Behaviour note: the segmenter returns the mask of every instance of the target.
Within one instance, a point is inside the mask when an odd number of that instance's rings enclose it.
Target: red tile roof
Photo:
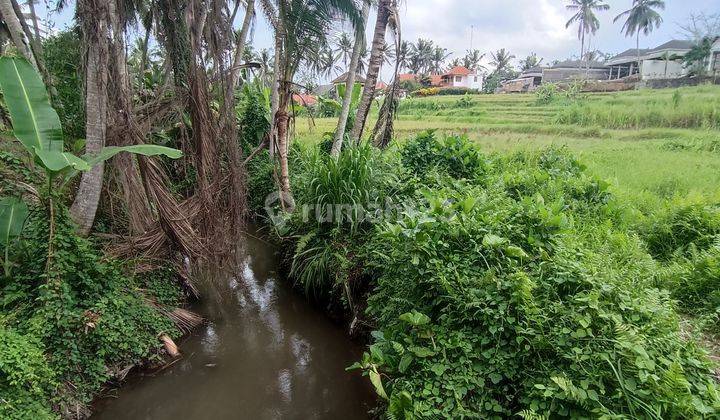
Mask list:
[[[456,66],[448,71],[445,75],[455,75],[466,76],[473,73],[470,70],[463,66]]]
[[[432,74],[427,76],[431,79],[431,86],[437,87],[442,86],[442,79],[443,75],[437,74]],[[420,79],[421,75],[411,74],[399,74],[397,79],[401,82],[403,81],[414,80],[416,81]]]
[[[317,104],[317,99],[313,95],[303,94],[293,94],[293,102],[298,105],[305,106],[312,106],[316,104]]]

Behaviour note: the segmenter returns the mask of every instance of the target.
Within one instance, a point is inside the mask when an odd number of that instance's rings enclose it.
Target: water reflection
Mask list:
[[[198,310],[213,322],[181,344],[184,359],[151,378],[140,378],[119,391],[117,399],[108,399],[99,404],[98,419],[235,419],[239,418],[258,419],[357,419],[368,418],[367,412],[374,400],[365,380],[356,374],[348,374],[344,369],[359,357],[360,349],[350,343],[342,331],[286,288],[285,282],[277,281],[276,260],[272,249],[260,241],[250,238],[238,268],[226,274],[216,274],[212,287],[203,294],[210,297]]]

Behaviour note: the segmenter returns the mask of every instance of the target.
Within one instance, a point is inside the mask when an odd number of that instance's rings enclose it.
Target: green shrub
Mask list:
[[[4,327],[0,318],[0,396],[0,418],[7,419],[49,419],[58,417],[51,411],[50,402],[48,397],[57,384],[53,371],[49,368],[44,352],[35,338],[20,334],[10,328]]]
[[[555,101],[558,92],[557,85],[552,83],[546,83],[539,86],[535,92],[536,98],[536,103],[540,105],[546,105],[551,103]]]
[[[475,145],[465,136],[456,135],[446,136],[440,140],[435,137],[434,131],[427,131],[417,135],[414,139],[407,142],[401,153],[403,165],[413,173],[422,176],[433,170],[438,170],[458,179],[464,178],[474,179],[482,174],[486,166],[485,161]]]
[[[571,217],[561,208],[539,199],[516,201],[496,191],[476,188],[432,191],[427,208],[386,225],[372,246],[376,257],[373,266],[381,273],[367,309],[381,328],[360,365],[379,381],[382,372],[382,393],[388,394],[390,413],[400,418],[507,418],[515,415],[578,418],[624,416],[635,418],[690,418],[713,414],[718,405],[709,363],[698,348],[682,339],[669,295],[651,287],[655,265],[635,238],[603,227],[584,226],[581,235],[566,222]]]
[[[720,239],[715,246],[704,252],[696,253],[689,258],[686,263],[682,264],[675,274],[676,280],[671,283],[672,287],[673,297],[678,300],[680,307],[684,312],[696,315],[713,315],[720,314]],[[714,333],[720,332],[720,328],[716,322],[711,329]]]
[[[165,285],[162,289],[151,281],[141,282],[124,274],[117,263],[101,256],[94,244],[75,235],[74,227],[65,208],[56,204],[55,230],[52,242],[52,262],[48,264],[48,228],[47,215],[42,209],[33,208],[14,255],[19,259],[11,277],[0,280],[0,308],[6,319],[0,325],[3,334],[14,331],[32,345],[20,349],[28,355],[29,366],[36,371],[31,390],[21,381],[0,382],[0,395],[22,403],[27,392],[32,392],[34,404],[29,410],[52,406],[61,414],[68,415],[78,410],[83,411],[103,385],[113,374],[153,356],[162,347],[158,337],[161,332],[176,338],[180,333],[163,311],[173,309],[162,302],[173,303],[179,302],[179,292]],[[0,360],[16,358],[14,347],[0,346]],[[7,369],[21,375],[25,367],[8,364]],[[10,338],[17,342],[18,336],[10,334]],[[4,369],[4,362],[0,362],[0,372]],[[74,384],[69,388],[62,384]]]
[[[672,204],[652,217],[648,223],[641,227],[641,235],[647,244],[650,254],[661,260],[666,261],[675,256],[686,256],[692,250],[706,250],[716,241],[720,234],[720,206],[703,202],[683,202],[676,204]]]
[[[265,216],[264,210],[266,198],[272,193],[277,191],[277,186],[274,179],[274,165],[267,150],[263,150],[247,163],[248,183],[248,204],[251,214],[258,216]]]

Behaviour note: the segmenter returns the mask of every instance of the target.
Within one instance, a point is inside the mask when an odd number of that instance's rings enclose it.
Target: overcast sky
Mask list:
[[[471,46],[471,31],[472,35],[472,47],[485,52],[506,48],[519,59],[533,52],[544,58],[546,63],[579,55],[580,46],[576,27],[565,29],[565,24],[572,14],[564,8],[568,1],[558,0],[403,0],[401,8],[401,19],[403,39],[413,41],[422,38],[431,39],[455,54],[451,57],[461,57]],[[647,37],[641,37],[641,48],[655,46],[675,38],[681,38],[679,25],[685,23],[691,13],[720,13],[720,0],[666,0],[666,9],[662,14],[664,21],[660,28]],[[611,21],[615,16],[630,7],[632,0],[605,0],[611,7],[611,11],[598,13],[601,24],[599,32],[589,41],[592,49],[597,49],[605,53],[618,53],[635,46],[635,40],[626,38],[621,33],[621,21],[616,24]],[[259,16],[255,27],[253,43],[256,49],[272,47],[271,33],[264,19]],[[54,17],[58,27],[64,27],[70,20],[73,13],[69,10]],[[372,36],[375,14],[371,13],[367,34],[369,42]],[[343,31],[342,25],[338,25],[337,31]]]

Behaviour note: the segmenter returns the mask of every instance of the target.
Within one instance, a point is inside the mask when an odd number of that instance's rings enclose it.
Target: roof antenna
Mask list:
[[[471,29],[470,44],[470,51],[474,50],[473,49],[473,41],[474,29],[474,25],[471,25]]]

